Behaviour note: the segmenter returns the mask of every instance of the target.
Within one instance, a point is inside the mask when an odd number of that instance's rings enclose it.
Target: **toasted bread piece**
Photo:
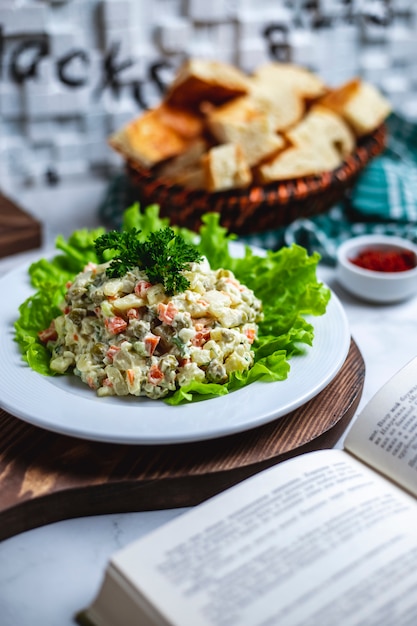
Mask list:
[[[159,117],[162,123],[176,131],[179,135],[185,139],[194,140],[202,135],[204,128],[204,121],[203,117],[190,111],[171,106],[165,103],[161,103],[157,109]]]
[[[342,161],[340,155],[334,147],[330,144],[323,144],[318,152],[315,147],[303,146],[295,146],[283,151],[271,161],[260,165],[257,171],[257,180],[262,184],[267,184],[274,181],[285,180],[306,176],[313,175],[332,170],[339,166]]]
[[[319,105],[314,105],[301,122],[287,132],[286,137],[293,145],[311,147],[316,146],[319,151],[324,143],[331,143],[343,158],[354,151],[356,140],[352,131],[343,118],[331,110]]]
[[[253,76],[255,80],[264,84],[274,84],[278,86],[288,86],[305,99],[315,99],[324,95],[327,91],[327,87],[321,78],[304,67],[289,63],[272,62],[260,66],[255,72]]]
[[[276,132],[281,132],[291,127],[300,121],[304,115],[306,106],[303,99],[291,86],[285,85],[279,85],[273,82],[251,81],[250,93],[247,97],[253,102],[257,109],[262,111],[269,116],[272,128]]]
[[[328,91],[328,93],[319,99],[319,103],[331,109],[341,115],[348,102],[358,94],[361,86],[362,80],[359,78],[355,78],[348,81],[342,85]]]
[[[169,179],[171,184],[175,184],[191,189],[205,189],[207,185],[205,169],[201,163],[198,163],[186,168],[182,171],[179,171],[171,177]]]
[[[186,150],[189,142],[182,137],[175,131],[162,123],[159,116],[152,110],[147,112],[139,118],[134,120],[119,131],[112,134],[109,138],[109,144],[125,158],[134,160],[146,168],[150,168],[164,159],[180,154]]]
[[[178,71],[165,96],[164,100],[169,104],[190,109],[195,109],[205,101],[220,104],[230,99],[248,92],[248,77],[237,68],[231,65],[213,60],[201,59],[190,59],[183,64]]]
[[[320,100],[322,105],[331,109],[343,117],[351,126],[358,137],[371,133],[374,130],[388,117],[392,110],[391,104],[374,86],[358,78],[356,78],[329,92],[329,93]]]
[[[207,118],[207,124],[213,135],[219,143],[235,143],[241,146],[249,166],[253,166],[282,149],[285,144],[283,137],[275,132],[272,126],[271,116],[260,110],[254,101],[244,96],[235,99],[228,103],[211,111]]]
[[[110,136],[109,141],[110,146],[127,158],[133,159],[143,166],[149,168],[166,159],[183,153],[194,139],[202,133],[202,122],[199,117],[187,111],[180,110],[162,105],[154,109],[150,110],[126,125],[119,131]]]
[[[250,124],[262,117],[266,117],[265,111],[261,109],[256,100],[248,96],[240,96],[219,107],[212,107],[207,111],[206,118],[209,126],[219,130],[221,134],[224,128],[233,123],[246,124]]]
[[[202,163],[205,174],[207,190],[212,192],[244,187],[250,184],[252,180],[252,174],[243,152],[239,145],[230,143],[217,146],[210,149],[207,154],[202,157]]]
[[[195,168],[199,166],[202,155],[208,150],[208,144],[206,140],[202,138],[198,138],[191,143],[183,153],[164,162],[155,168],[155,175],[159,177],[175,180],[187,173],[191,168]]]

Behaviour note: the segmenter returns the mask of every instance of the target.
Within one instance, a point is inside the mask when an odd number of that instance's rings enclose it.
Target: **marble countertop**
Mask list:
[[[107,563],[113,552],[165,522],[182,513],[183,509],[89,517],[63,521],[25,532],[0,543],[0,626],[73,626],[74,613],[90,603],[98,589]],[[319,277],[327,283],[342,302],[347,315],[352,335],[365,359],[366,379],[358,411],[390,377],[417,354],[417,297],[402,303],[386,305],[367,304],[352,297],[337,284],[332,268],[319,266]],[[44,244],[46,250],[57,232],[67,233],[82,226],[91,227],[95,225],[97,204],[104,189],[98,184],[74,190],[57,205],[57,197],[62,198],[62,190],[37,195],[32,193],[19,199],[22,206],[43,219],[48,215]],[[39,255],[43,249],[0,259],[0,276],[17,265]],[[336,446],[343,447],[343,436]]]

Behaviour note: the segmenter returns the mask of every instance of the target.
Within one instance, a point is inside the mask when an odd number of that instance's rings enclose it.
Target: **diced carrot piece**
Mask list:
[[[112,345],[111,345],[107,351],[106,354],[107,358],[112,362],[114,357],[120,350],[120,348],[116,346]]]
[[[102,383],[102,386],[113,387],[113,383],[112,382],[109,378],[105,378]]]
[[[200,347],[210,339],[210,330],[206,328],[205,329],[203,328],[202,330],[198,331],[191,341],[192,345],[198,347]]]
[[[245,332],[245,334],[251,344],[255,340],[256,336],[256,331],[253,329],[246,329]]]
[[[155,365],[152,365],[148,374],[148,381],[152,384],[156,385],[164,378],[164,374],[163,373],[158,366],[159,365],[153,364]]]
[[[52,321],[49,327],[43,330],[38,332],[38,336],[41,342],[46,344],[49,341],[55,341],[58,337],[57,330],[56,332],[54,321]]]
[[[139,317],[139,313],[138,309],[134,308],[130,308],[127,312],[126,314],[129,320],[130,319],[138,319]]]
[[[127,327],[127,323],[121,316],[115,316],[110,318],[105,318],[105,325],[107,329],[111,334],[115,335],[120,333],[124,331]]]
[[[171,325],[176,315],[179,311],[171,301],[167,305],[163,303],[159,303],[157,309],[158,314],[158,318],[163,322],[169,325]]]
[[[135,373],[133,369],[128,369],[126,372],[128,381],[131,385],[134,383],[135,377]]]
[[[196,331],[202,331],[206,326],[211,324],[213,321],[211,318],[207,317],[201,317],[199,318],[194,318],[193,317],[192,322]]]
[[[95,383],[92,377],[90,376],[88,377],[87,378],[87,382],[88,386],[92,389],[94,389],[96,388]]]
[[[142,298],[144,298],[148,289],[152,287],[152,283],[149,282],[144,280],[139,280],[136,284],[134,289],[134,293],[138,296]]]
[[[146,337],[145,337],[144,341],[145,345],[145,349],[148,355],[152,356],[160,340],[160,336],[150,335]]]

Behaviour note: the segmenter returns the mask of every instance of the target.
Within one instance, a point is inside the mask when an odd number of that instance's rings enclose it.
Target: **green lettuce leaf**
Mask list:
[[[170,224],[169,217],[162,218],[159,214],[159,205],[155,204],[147,206],[142,214],[139,203],[135,203],[124,211],[122,222],[122,230],[130,230],[134,228],[141,231],[139,239],[145,241],[151,233],[165,228],[169,226],[174,230],[175,234],[180,234],[188,242],[195,242],[196,238],[196,233],[184,228]]]
[[[324,315],[330,296],[330,290],[317,280],[316,271],[320,257],[317,253],[309,255],[303,247],[295,245],[275,251],[266,251],[264,255],[257,255],[247,246],[241,258],[232,257],[229,244],[237,237],[220,225],[219,214],[208,213],[202,217],[202,225],[198,234],[198,246],[200,251],[208,260],[213,269],[223,268],[230,269],[240,281],[252,289],[263,304],[264,320],[259,323],[258,340],[253,344],[254,366],[248,371],[233,373],[226,384],[202,383],[195,381],[181,388],[164,400],[169,404],[175,405],[224,395],[256,381],[270,382],[286,380],[290,370],[290,359],[303,353],[306,346],[313,346],[315,328],[304,318],[309,315],[315,316]],[[52,375],[49,365],[50,354],[38,337],[38,332],[48,327],[53,319],[61,313],[60,305],[63,301],[67,283],[90,262],[97,262],[94,240],[104,233],[104,229],[100,228],[90,231],[83,229],[74,232],[67,240],[60,235],[56,241],[56,248],[61,252],[51,260],[42,259],[31,265],[28,272],[35,291],[19,308],[19,316],[15,323],[15,339],[19,345],[24,359],[34,370],[43,375]],[[142,212],[137,202],[125,211],[123,217],[123,229],[138,228],[140,239],[146,239],[150,233],[169,225],[169,219],[160,217],[158,205],[150,205]],[[189,230],[173,226],[174,231],[181,234],[187,241],[196,241],[197,234]]]
[[[199,233],[200,237],[198,245],[201,254],[207,257],[212,269],[225,268],[234,271],[236,261],[231,255],[229,249],[229,242],[235,240],[236,236],[228,233],[226,229],[220,225],[219,213],[208,213],[202,217],[202,224]]]
[[[56,283],[47,283],[45,287],[40,289],[19,306],[19,319],[14,323],[15,333],[15,339],[19,345],[24,360],[27,361],[31,368],[44,375],[52,375],[53,373],[49,366],[50,354],[46,347],[39,341],[38,334],[39,331],[49,327],[51,320],[62,313],[58,305],[65,293],[65,287]]]
[[[196,381],[194,381],[180,388],[170,396],[164,399],[166,403],[172,405],[178,405],[186,402],[197,401],[216,397],[224,395],[228,393],[228,388],[224,385],[213,383],[203,383]]]

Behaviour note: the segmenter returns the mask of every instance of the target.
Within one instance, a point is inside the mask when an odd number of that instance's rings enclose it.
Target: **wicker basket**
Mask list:
[[[171,223],[197,231],[201,223],[201,216],[210,211],[219,212],[221,216],[221,224],[231,232],[241,235],[248,235],[276,229],[289,224],[300,217],[310,217],[324,212],[343,199],[369,161],[385,149],[387,135],[386,126],[382,125],[374,133],[363,138],[359,141],[354,153],[348,157],[340,167],[335,170],[317,175],[259,186],[214,193],[198,190],[192,190],[176,185],[170,185],[164,180],[155,178],[151,172],[142,168],[130,159],[126,163],[127,172],[138,201],[144,206],[155,203],[160,205],[160,216],[168,216]]]

